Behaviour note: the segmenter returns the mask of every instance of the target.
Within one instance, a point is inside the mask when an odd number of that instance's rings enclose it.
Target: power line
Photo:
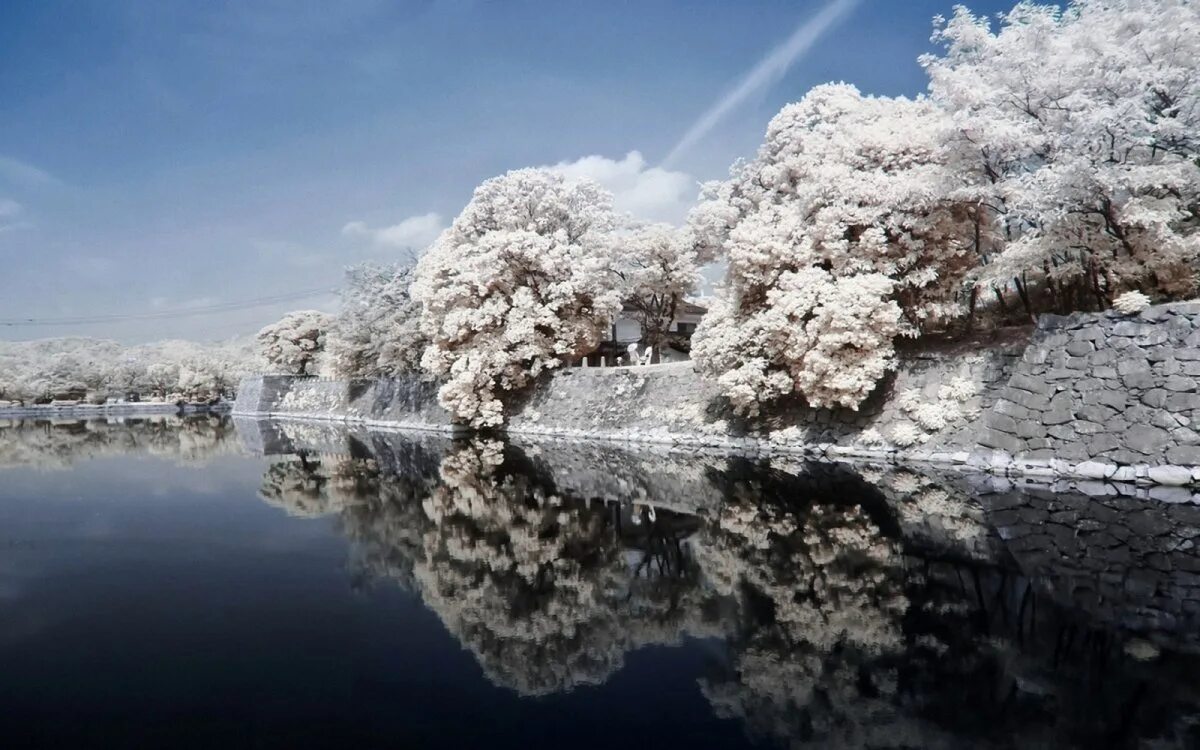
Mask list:
[[[327,288],[319,288],[234,302],[222,303],[179,310],[170,310],[153,312],[53,318],[16,318],[0,319],[0,326],[17,327],[79,325],[91,325],[143,320],[157,320],[198,316],[249,309],[312,297],[337,293],[335,289]]]

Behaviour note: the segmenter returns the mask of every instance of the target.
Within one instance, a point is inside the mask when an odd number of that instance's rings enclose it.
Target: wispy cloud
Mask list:
[[[0,178],[8,182],[22,187],[33,188],[60,185],[61,181],[47,171],[27,162],[8,156],[0,155]]]
[[[441,214],[434,212],[409,217],[391,226],[373,228],[361,221],[352,221],[343,226],[342,234],[349,237],[365,238],[382,247],[422,251],[433,242],[445,227]]]
[[[733,89],[720,99],[695,122],[666,157],[662,164],[670,164],[704,138],[720,121],[752,95],[769,86],[783,76],[792,65],[818,42],[822,36],[842,20],[859,4],[862,0],[832,0],[819,13],[800,24],[787,40],[767,54]]]
[[[6,198],[0,198],[0,233],[4,233],[10,231],[29,227],[33,225],[24,219],[24,207],[16,201]]]

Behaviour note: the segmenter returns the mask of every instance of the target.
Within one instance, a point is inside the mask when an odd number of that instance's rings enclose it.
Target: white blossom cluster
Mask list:
[[[689,235],[668,224],[635,224],[622,228],[611,236],[611,263],[626,309],[639,325],[642,333],[641,344],[657,351],[662,346],[680,305],[701,284],[700,265],[712,257],[699,251]]]
[[[420,359],[427,342],[420,329],[420,305],[411,298],[408,290],[412,280],[412,268],[407,266],[384,266],[365,264],[349,268],[345,285],[342,290],[342,304],[328,335],[326,344],[329,367],[337,376],[350,378],[391,377],[419,371]]]
[[[1196,62],[1200,57],[1200,6],[1189,0],[1076,0],[1066,7],[1020,3],[993,29],[989,20],[960,7],[948,21],[939,18],[934,40],[944,46],[944,54],[921,58],[930,78],[931,96],[953,120],[962,169],[984,174],[974,190],[987,215],[983,230],[990,238],[981,250],[994,258],[977,272],[981,282],[999,285],[1041,279],[1062,298],[1073,288],[1102,308],[1119,291],[1140,286],[1166,296],[1184,296],[1195,292],[1196,259],[1200,252],[1200,90]]]
[[[958,376],[938,386],[937,399],[929,399],[918,389],[908,389],[901,393],[895,402],[902,413],[911,420],[894,424],[890,431],[891,443],[903,449],[927,441],[931,435],[955,425],[960,425],[963,419],[972,415],[972,409],[967,405],[978,393],[978,384],[968,377]],[[877,445],[885,441],[877,431],[871,430],[869,436],[865,430],[858,440],[864,444]]]
[[[256,336],[268,366],[281,374],[299,375],[316,375],[320,356],[324,352],[327,334],[333,319],[327,314],[314,310],[304,310],[288,313],[278,321],[265,327]]]
[[[1146,309],[1150,304],[1150,298],[1138,291],[1134,290],[1122,294],[1113,300],[1113,308],[1119,312],[1125,314],[1134,314]]]
[[[1200,6],[1186,0],[1075,0],[1066,8],[1022,2],[996,25],[960,6],[950,20],[938,19],[934,38],[945,52],[921,58],[930,79],[930,97],[915,100],[866,97],[844,84],[819,86],[775,116],[755,160],[735,166],[729,181],[707,184],[688,224],[695,247],[728,257],[729,271],[721,298],[698,329],[693,355],[738,407],[751,414],[772,399],[798,392],[812,405],[857,407],[892,366],[895,337],[945,330],[960,318],[990,305],[1008,310],[1005,293],[1015,293],[1030,316],[1038,310],[1106,309],[1123,290],[1139,289],[1161,299],[1195,294],[1200,238]],[[900,441],[920,439],[916,426],[900,435]],[[1117,309],[1134,309],[1135,297]]]
[[[611,207],[611,196],[589,180],[571,181],[549,170],[527,169],[510,172],[479,185],[468,205],[421,259],[410,292],[422,308],[421,329],[430,341],[421,360],[423,369],[446,380],[439,392],[439,402],[459,419],[477,427],[496,426],[504,420],[501,393],[521,388],[543,373],[594,349],[622,300],[620,291],[609,277],[611,243],[609,235],[618,220]]]
[[[949,136],[949,119],[928,101],[866,97],[850,85],[820,85],[796,104],[786,106],[772,121],[756,160],[736,168],[728,184],[711,188],[691,217],[692,231],[701,246],[718,246],[730,263],[725,289],[698,329],[693,353],[701,369],[717,378],[734,405],[754,414],[761,403],[798,391],[812,406],[858,406],[893,364],[893,339],[941,327],[961,313],[953,297],[970,266],[965,238],[969,236],[969,211],[946,191],[959,181],[940,153]]]

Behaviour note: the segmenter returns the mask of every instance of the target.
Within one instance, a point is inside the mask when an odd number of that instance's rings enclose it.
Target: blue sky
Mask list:
[[[843,0],[846,10],[784,74],[755,89],[700,139],[658,167],[694,124],[791,33],[827,7],[827,0],[441,1],[237,2],[5,0],[0,34],[0,320],[175,312],[336,286],[347,263],[401,258],[405,245],[420,244],[461,209],[477,182],[516,167],[572,163],[571,170],[608,180],[623,208],[654,218],[678,218],[701,180],[723,177],[733,159],[752,155],[772,114],[816,84],[844,79],[875,95],[918,94],[926,83],[915,58],[928,49],[932,16],[950,13],[953,0]],[[334,306],[331,296],[209,315],[67,326],[0,327],[0,340],[84,334],[135,341],[174,337],[214,339],[253,331],[289,308]],[[981,14],[1008,9],[1012,0],[967,3]]]

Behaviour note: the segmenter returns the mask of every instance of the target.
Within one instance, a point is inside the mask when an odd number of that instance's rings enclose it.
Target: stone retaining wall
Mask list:
[[[1200,413],[1200,301],[1157,306],[1133,317],[1114,313],[1042,317],[1018,368],[1000,391],[993,408],[986,413],[978,437],[980,446],[1011,457],[1011,463],[1023,472],[1070,463],[1070,474],[1088,478],[1126,480],[1145,478],[1159,484],[1187,485],[1200,476],[1192,467],[1200,466],[1200,436],[1193,421]]]
[[[448,414],[436,403],[436,384],[416,378],[365,380],[338,380],[281,376],[256,376],[243,380],[233,411],[234,415],[265,415],[295,419],[310,419],[358,423],[408,429],[431,429],[458,432],[461,428],[452,424]]]
[[[700,377],[688,363],[622,368],[570,368],[558,372],[531,391],[507,418],[506,432],[526,436],[656,443],[754,451],[790,452],[832,459],[861,458],[964,466],[1003,475],[1040,476],[1178,486],[1200,484],[1200,437],[1191,420],[1200,415],[1200,301],[1158,306],[1132,316],[1110,313],[1043,317],[1029,339],[1022,336],[961,342],[952,348],[901,351],[897,369],[858,410],[809,408],[797,400],[780,404],[767,415],[749,420],[734,413],[712,382]],[[262,378],[262,383],[244,383],[235,412],[362,423],[405,428],[452,429],[450,419],[436,404],[436,384],[418,380],[342,381]]]

